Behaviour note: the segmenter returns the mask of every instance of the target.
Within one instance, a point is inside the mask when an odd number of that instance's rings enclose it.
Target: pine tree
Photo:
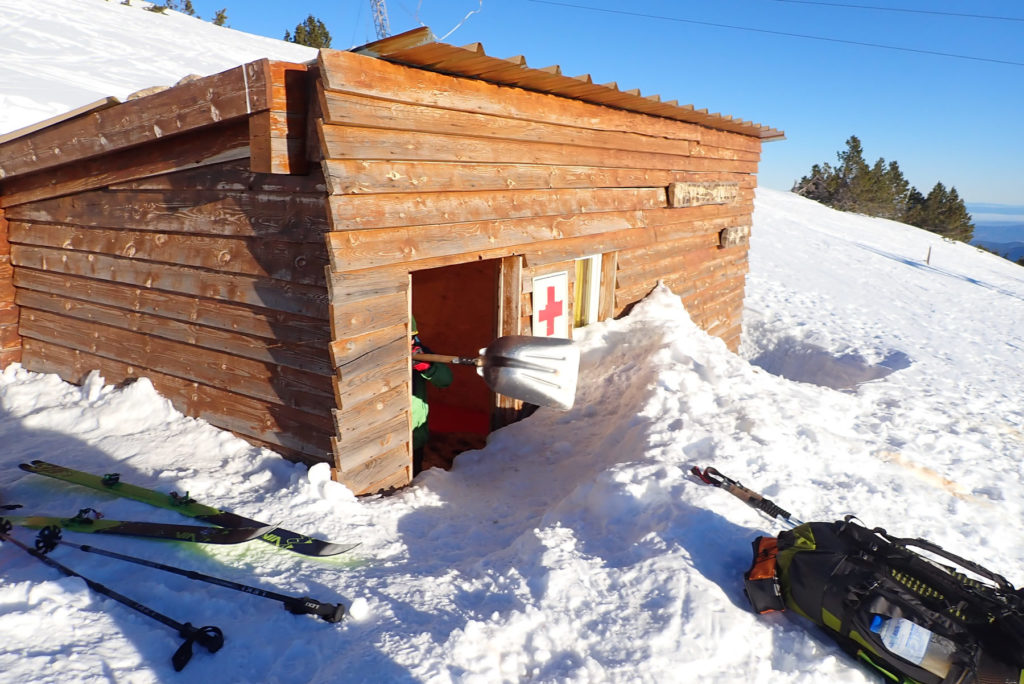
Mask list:
[[[834,207],[843,211],[858,211],[858,199],[865,194],[866,188],[868,167],[863,157],[863,150],[861,142],[857,136],[850,136],[846,142],[847,149],[837,154],[839,164],[836,170],[837,178],[837,188],[832,200]]]
[[[218,26],[224,26],[227,20],[226,8],[217,11],[213,20],[212,19],[212,23]]]
[[[925,197],[905,179],[897,162],[887,162],[881,157],[870,167],[864,159],[861,142],[857,136],[851,136],[846,142],[846,150],[837,153],[837,164],[834,168],[827,163],[813,166],[809,175],[802,178],[793,185],[793,192],[836,209],[897,220],[935,232],[951,239],[968,242],[972,239],[974,226],[963,202],[954,188],[948,190],[940,181]]]
[[[955,188],[946,189],[943,183],[938,182],[925,198],[917,190],[912,191],[907,211],[903,218],[904,222],[944,236],[950,239],[968,242],[973,238],[974,227],[970,215]]]
[[[307,18],[304,23],[296,26],[294,36],[287,30],[283,40],[316,48],[329,48],[331,44],[331,37],[324,23],[310,14]]]

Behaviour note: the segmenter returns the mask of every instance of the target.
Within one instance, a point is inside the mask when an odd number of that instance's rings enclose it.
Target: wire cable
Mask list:
[[[552,0],[527,0],[534,3],[591,11],[684,23],[788,37],[813,40],[920,54],[1023,67],[1024,62],[981,57],[883,44],[849,40],[804,34],[709,22],[620,10],[614,10]]]
[[[1008,17],[976,14],[901,8],[892,8],[879,6],[821,2],[814,0],[772,0],[778,2],[797,4],[815,5],[827,7],[862,9],[905,13],[920,14],[991,20],[1024,22],[1024,17]]]

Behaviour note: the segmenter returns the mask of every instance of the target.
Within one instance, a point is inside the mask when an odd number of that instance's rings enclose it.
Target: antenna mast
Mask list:
[[[378,39],[382,39],[388,37],[390,33],[387,11],[385,4],[385,0],[371,0],[377,37]]]

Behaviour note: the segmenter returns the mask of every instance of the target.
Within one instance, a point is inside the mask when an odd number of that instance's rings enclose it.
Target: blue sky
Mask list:
[[[478,42],[494,57],[524,56],[532,67],[559,65],[566,75],[590,74],[596,82],[616,82],[619,86],[785,130],[787,140],[764,144],[759,182],[766,187],[786,190],[815,163],[833,162],[850,134],[860,137],[869,164],[881,157],[898,162],[910,183],[925,193],[938,181],[956,188],[966,202],[1024,205],[1024,138],[1017,129],[1024,118],[1024,4],[1016,0],[820,0],[720,0],[700,3],[677,0],[385,0],[392,34],[427,24],[437,37],[456,45]],[[225,7],[230,28],[280,39],[311,14],[324,21],[338,50],[375,40],[370,0],[192,0],[197,13],[206,20]]]

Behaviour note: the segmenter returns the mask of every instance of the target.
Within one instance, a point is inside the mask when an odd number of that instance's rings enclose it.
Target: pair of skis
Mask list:
[[[56,525],[69,531],[138,536],[204,543],[233,544],[258,539],[273,546],[306,556],[317,557],[333,556],[350,550],[358,544],[340,544],[307,536],[196,502],[187,495],[167,494],[121,481],[118,474],[98,475],[34,459],[31,463],[18,466],[23,470],[177,512],[181,514],[217,526],[185,525],[105,520],[99,517],[90,509],[85,509],[73,518],[58,518],[42,516],[6,516],[12,523],[36,529]]]
[[[331,623],[340,622],[346,613],[345,605],[327,603],[308,597],[294,597],[189,570],[90,546],[72,543],[61,539],[61,528],[72,531],[139,536],[195,542],[228,544],[258,539],[284,549],[309,556],[329,556],[344,552],[356,546],[336,544],[313,538],[197,503],[186,495],[163,495],[157,491],[123,483],[117,474],[101,476],[39,461],[19,466],[24,470],[180,512],[184,515],[218,525],[214,527],[105,520],[92,509],[84,509],[72,518],[55,518],[43,516],[13,516],[0,513],[0,541],[13,544],[38,560],[68,576],[82,579],[91,589],[174,629],[184,640],[171,659],[174,670],[181,671],[191,659],[194,643],[215,654],[224,644],[223,630],[215,626],[196,627],[189,623],[182,623],[81,574],[46,554],[60,545],[175,574],[279,602],[292,613],[313,615]],[[34,548],[11,536],[12,524],[40,529]],[[0,511],[16,510],[17,505],[4,505]]]
[[[8,519],[0,516],[0,541],[13,544],[38,560],[67,576],[82,579],[90,589],[114,600],[175,630],[184,640],[171,659],[174,669],[179,672],[191,661],[193,644],[198,644],[215,654],[224,644],[224,635],[220,628],[212,625],[197,628],[190,623],[182,623],[81,574],[47,555],[59,545],[66,545],[87,553],[92,553],[206,582],[245,593],[281,602],[290,613],[314,615],[330,623],[340,622],[346,613],[345,605],[325,603],[309,597],[294,597],[185,569],[86,545],[81,545],[62,540],[60,527],[52,526],[42,528],[36,540],[34,549],[11,536],[12,525]]]

